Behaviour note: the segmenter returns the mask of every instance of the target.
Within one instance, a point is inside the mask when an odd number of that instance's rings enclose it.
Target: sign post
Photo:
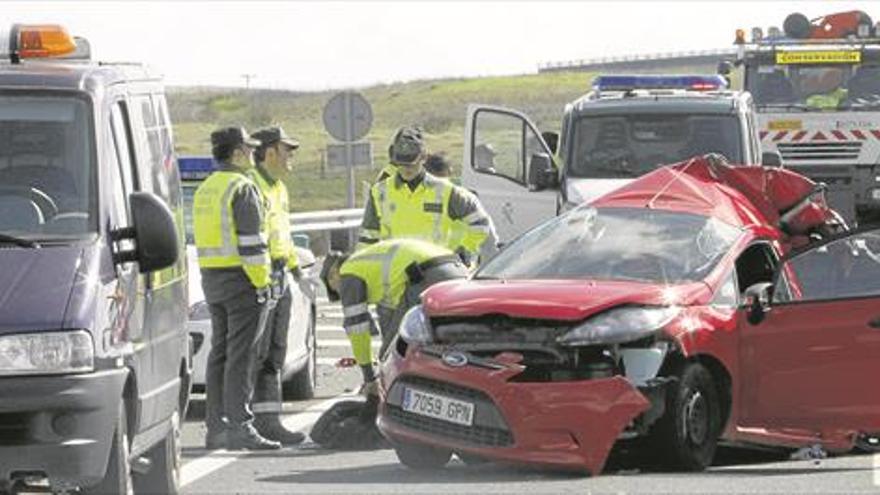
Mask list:
[[[356,192],[355,166],[372,166],[372,146],[370,142],[360,141],[370,130],[373,118],[371,106],[361,94],[353,91],[342,91],[333,96],[324,107],[323,120],[327,132],[340,143],[328,143],[326,151],[328,168],[345,168],[348,176],[347,193],[347,208],[355,208]],[[350,245],[354,245],[354,232],[350,232]]]

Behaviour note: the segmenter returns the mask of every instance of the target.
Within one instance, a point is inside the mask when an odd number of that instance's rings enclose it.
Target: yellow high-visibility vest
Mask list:
[[[239,236],[235,227],[232,206],[232,201],[236,192],[242,187],[253,184],[251,180],[241,173],[225,171],[215,171],[196,190],[193,201],[193,227],[198,256],[198,261],[201,268],[221,268],[242,267],[255,287],[265,287],[270,281],[270,262],[268,253],[264,251],[258,254],[241,254],[240,250],[247,251],[263,245],[267,242],[265,234],[265,221],[262,229],[263,233],[257,235]]]
[[[447,181],[426,174],[421,183],[413,191],[405,183],[397,184],[395,175],[376,184],[371,190],[380,222],[379,239],[394,239],[403,238],[424,240],[454,250],[457,246],[452,245],[457,238],[453,223],[449,216],[448,211],[449,201],[453,186]]]
[[[291,238],[290,227],[289,199],[287,188],[281,180],[277,180],[271,185],[258,169],[254,168],[247,172],[268,202],[268,208],[266,221],[268,232],[269,253],[272,260],[286,259],[288,267],[295,268],[298,264],[298,256]]]
[[[350,275],[361,279],[367,287],[367,304],[379,304],[391,308],[398,306],[409,282],[406,270],[413,262],[419,264],[441,257],[453,257],[454,253],[449,249],[429,242],[413,239],[391,239],[369,245],[357,251],[346,260],[340,268],[340,276]]]

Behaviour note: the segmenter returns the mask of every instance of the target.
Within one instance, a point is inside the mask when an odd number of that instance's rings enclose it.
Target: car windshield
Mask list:
[[[742,163],[740,128],[738,119],[733,115],[636,114],[613,116],[584,116],[576,122],[573,155],[567,171],[567,176],[590,178],[631,178],[640,176],[663,165],[674,163],[699,155],[710,153],[720,153],[733,163]]]
[[[740,229],[713,218],[694,214],[636,208],[595,208],[585,205],[545,223],[519,238],[488,262],[477,274],[475,278],[516,279],[588,279],[640,281],[672,284],[703,279],[740,236]]]
[[[97,232],[97,210],[96,175],[91,144],[91,127],[88,108],[85,100],[64,96],[0,95],[0,206],[0,235],[36,241],[63,240],[81,238]]]
[[[760,65],[749,67],[746,74],[746,89],[752,93],[758,107],[770,107],[793,112],[816,111],[844,109],[877,109],[880,105],[880,65],[874,64],[855,65],[851,64],[811,65],[779,64],[781,65]]]

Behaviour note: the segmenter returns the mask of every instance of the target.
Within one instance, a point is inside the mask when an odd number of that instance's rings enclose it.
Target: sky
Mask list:
[[[649,1],[422,1],[312,1],[193,1],[1,2],[6,22],[64,24],[72,34],[88,38],[97,60],[145,62],[160,70],[169,85],[245,86],[247,74],[252,87],[304,90],[342,89],[417,79],[534,73],[541,63],[619,55],[696,50],[731,47],[736,28],[780,26],[788,12],[799,11],[810,17],[859,8],[880,21],[878,2],[841,1],[683,2]]]

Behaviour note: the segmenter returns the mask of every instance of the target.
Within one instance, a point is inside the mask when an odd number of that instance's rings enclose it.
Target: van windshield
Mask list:
[[[640,176],[663,165],[679,162],[695,156],[710,153],[720,153],[733,163],[742,163],[743,158],[739,120],[732,115],[634,114],[609,116],[584,116],[576,122],[573,153],[566,174],[571,177],[594,178],[632,178]]]
[[[90,113],[86,101],[70,96],[7,95],[0,95],[0,234],[31,240],[70,240],[88,236],[97,231],[97,208],[96,175],[92,151]]]

